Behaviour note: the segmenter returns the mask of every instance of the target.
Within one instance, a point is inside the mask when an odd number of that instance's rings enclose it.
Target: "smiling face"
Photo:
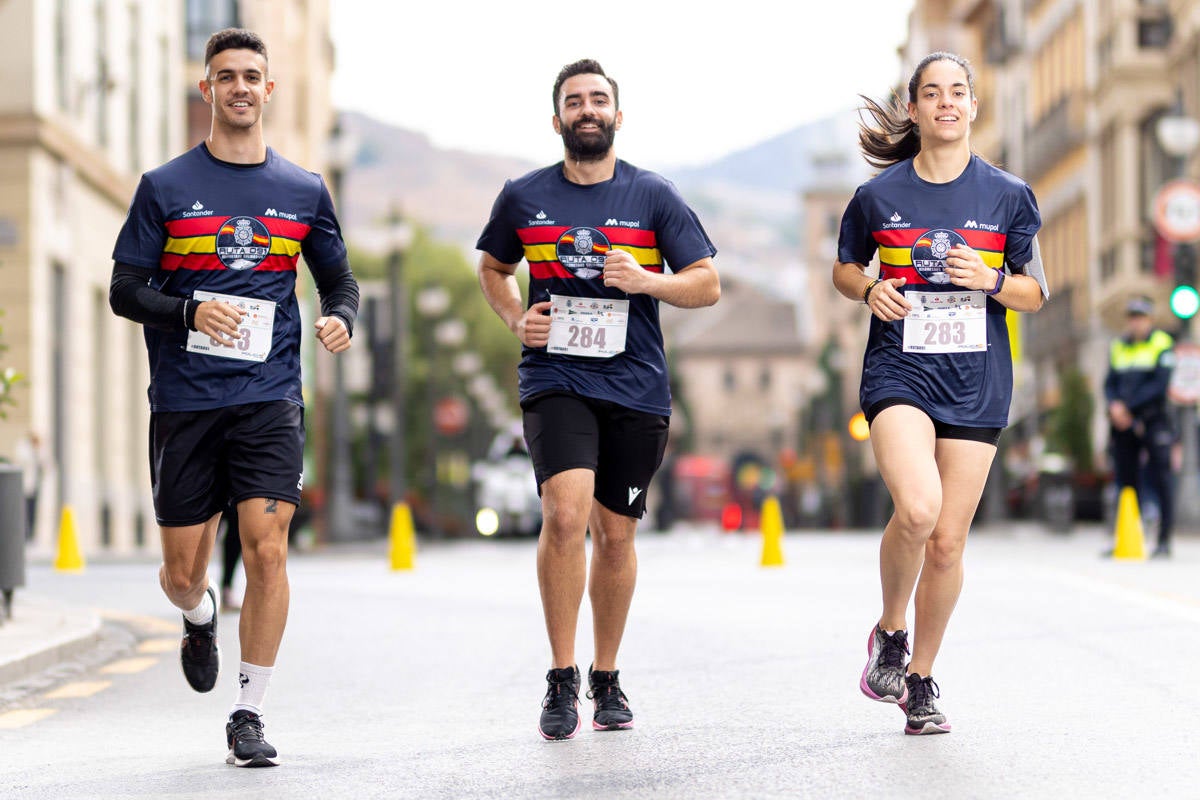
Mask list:
[[[226,49],[214,55],[207,66],[207,78],[200,83],[200,89],[205,101],[213,107],[214,123],[227,129],[244,130],[252,128],[260,122],[265,104],[269,101],[274,82],[267,79],[267,61],[263,55],[248,49]]]
[[[930,62],[922,71],[916,82],[916,99],[908,103],[909,118],[919,127],[923,147],[966,140],[977,111],[977,99],[971,91],[970,80],[965,69],[954,61],[942,59]]]
[[[562,136],[565,148],[574,160],[597,160],[606,156],[612,148],[616,131],[620,128],[622,116],[616,105],[612,88],[607,78],[601,75],[588,73],[570,77],[561,86],[558,103],[558,112],[553,120],[554,130]]]

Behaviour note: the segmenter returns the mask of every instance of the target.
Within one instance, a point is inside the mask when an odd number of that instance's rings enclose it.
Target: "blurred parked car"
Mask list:
[[[523,438],[518,434],[511,433],[497,438],[487,459],[476,462],[472,468],[472,477],[475,484],[475,526],[478,533],[484,536],[538,536],[542,520],[540,498],[538,494],[533,466]]]

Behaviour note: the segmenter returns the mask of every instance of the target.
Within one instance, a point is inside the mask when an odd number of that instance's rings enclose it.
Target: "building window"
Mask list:
[[[1106,249],[1101,253],[1099,261],[1101,279],[1105,280],[1113,278],[1116,274],[1117,256],[1117,248],[1114,246]]]
[[[1170,12],[1164,0],[1140,0],[1137,21],[1137,39],[1139,48],[1146,49],[1164,49],[1169,45],[1173,31],[1173,26]]]
[[[70,113],[68,39],[68,23],[67,0],[58,0],[55,7],[54,29],[56,62],[56,97],[59,110]]]
[[[109,140],[108,121],[108,86],[110,79],[107,58],[108,19],[104,0],[99,0],[95,7],[96,30],[95,69],[96,123],[96,134],[98,146],[106,148]]]
[[[237,0],[186,0],[186,23],[187,57],[193,61],[203,61],[208,38],[214,33],[225,28],[240,26]]]
[[[141,162],[140,107],[139,102],[142,70],[141,49],[141,25],[140,8],[134,4],[129,7],[130,19],[129,44],[130,74],[133,78],[129,81],[128,94],[129,128],[128,135],[129,157],[129,171],[137,173]]]

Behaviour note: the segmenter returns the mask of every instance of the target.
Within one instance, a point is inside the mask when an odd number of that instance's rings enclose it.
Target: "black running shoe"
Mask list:
[[[596,671],[589,666],[589,690],[586,696],[594,701],[593,729],[598,730],[614,730],[629,729],[633,727],[633,715],[626,696],[619,686],[619,670],[607,671]]]
[[[240,709],[233,712],[226,726],[227,745],[230,749],[225,763],[241,767],[258,767],[277,766],[279,763],[276,749],[264,740],[263,721],[260,716],[248,710]]]
[[[578,711],[578,696],[581,680],[578,668],[573,666],[565,668],[549,670],[546,676],[548,687],[543,703],[539,726],[539,734],[546,740],[564,740],[573,738],[579,731],[581,723]]]
[[[910,673],[905,678],[908,700],[900,706],[905,710],[907,719],[905,733],[911,735],[937,734],[950,732],[951,726],[944,714],[940,712],[934,703],[934,699],[940,697],[940,689],[931,677],[922,677],[915,673]]]
[[[190,686],[198,692],[209,692],[215,685],[219,670],[220,660],[216,637],[218,610],[215,590],[210,585],[206,591],[212,600],[214,611],[212,621],[203,625],[195,625],[184,618],[184,636],[181,643],[181,663],[183,672]]]
[[[907,700],[907,692],[904,675],[909,651],[906,631],[901,630],[888,635],[876,624],[868,640],[868,662],[864,668],[860,682],[860,689],[869,698],[880,701],[902,704]]]

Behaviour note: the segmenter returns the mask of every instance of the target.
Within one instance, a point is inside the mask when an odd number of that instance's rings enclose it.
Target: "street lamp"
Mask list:
[[[326,485],[326,535],[330,541],[342,541],[353,537],[351,508],[352,500],[352,461],[350,449],[349,416],[345,368],[345,354],[333,356],[333,392],[329,420],[330,443],[327,463],[323,471]],[[358,145],[356,137],[344,131],[339,117],[330,132],[328,147],[328,164],[332,193],[338,203],[342,203],[345,172],[353,162]]]
[[[388,254],[389,317],[391,324],[391,373],[390,389],[392,412],[392,428],[389,440],[389,505],[393,507],[405,502],[406,494],[405,391],[405,337],[407,330],[407,307],[403,277],[404,256],[413,238],[412,227],[403,219],[398,210],[393,209],[389,217],[387,234]]]

